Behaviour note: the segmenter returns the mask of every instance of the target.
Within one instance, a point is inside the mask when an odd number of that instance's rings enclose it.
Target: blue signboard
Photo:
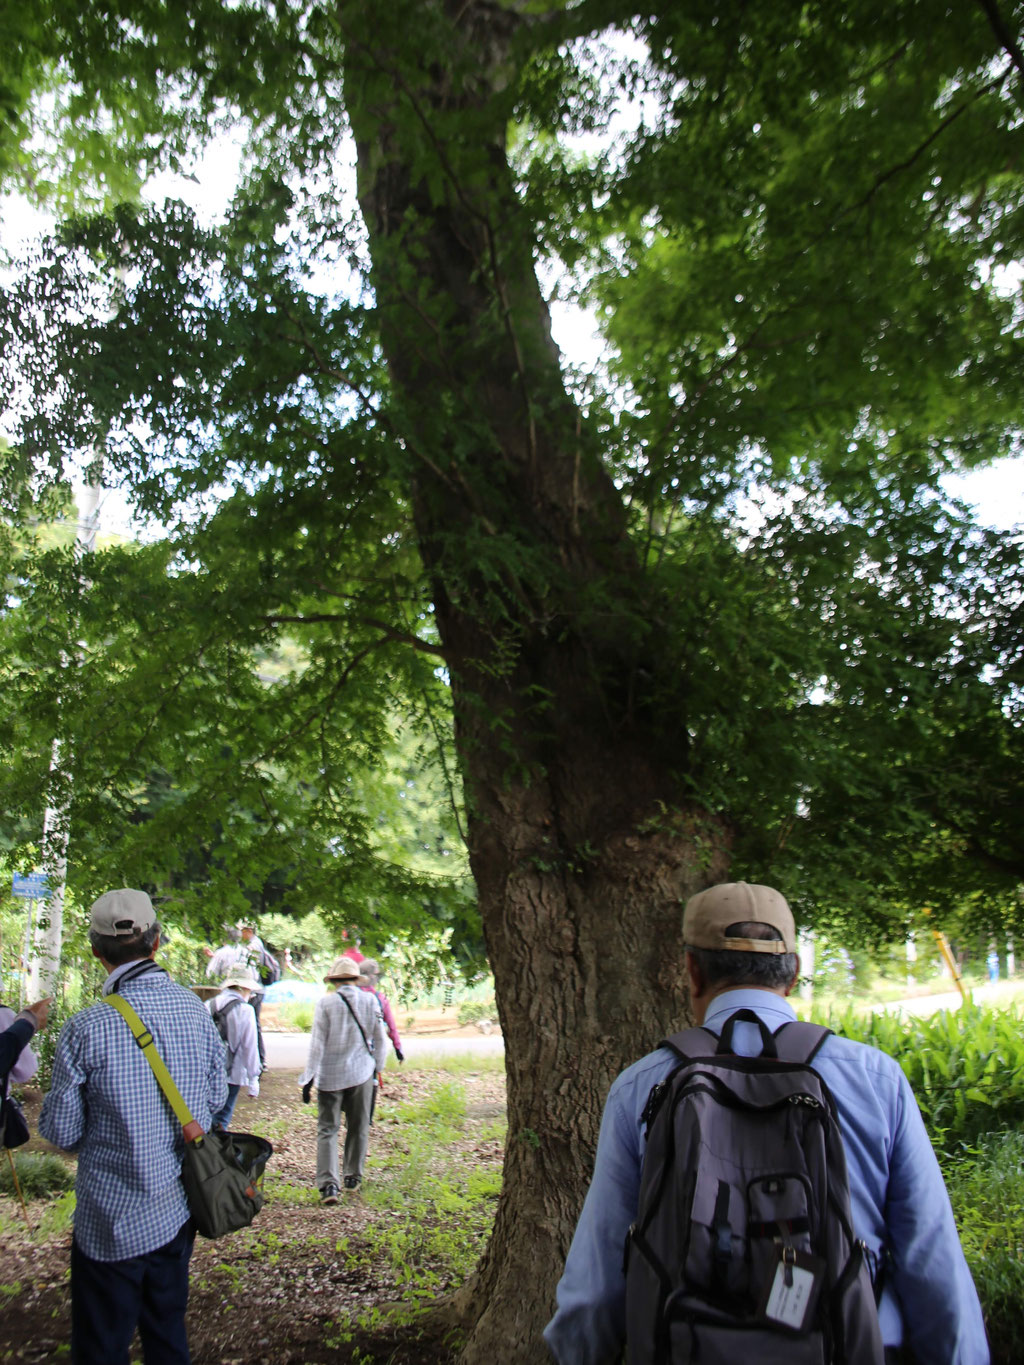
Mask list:
[[[28,899],[42,899],[49,896],[49,888],[45,874],[41,872],[34,872],[26,875],[14,874],[13,879],[12,894],[16,897]]]

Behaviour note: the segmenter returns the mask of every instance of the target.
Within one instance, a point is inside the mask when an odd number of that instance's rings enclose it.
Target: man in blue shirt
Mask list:
[[[180,1177],[184,1148],[182,1131],[125,1019],[111,1006],[100,1001],[68,1020],[58,1038],[51,1089],[44,1101],[39,1124],[41,1135],[58,1147],[77,1153],[76,1203],[71,1254],[72,1365],[129,1365],[131,1340],[138,1325],[145,1365],[190,1365],[184,1318],[188,1296],[188,1268],[195,1234]],[[119,993],[131,1004],[147,1028],[195,1120],[206,1130],[228,1096],[222,1043],[208,1010],[194,993],[175,983],[154,961],[161,930],[148,894],[133,889],[106,892],[90,908],[90,939],[93,952],[109,973],[101,994]]]
[[[944,1183],[914,1097],[898,1063],[876,1049],[835,1036],[827,1039],[812,1063],[835,1098],[846,1153],[855,1233],[877,1258],[887,1250],[890,1268],[878,1312],[888,1360],[913,1359],[920,1365],[988,1365],[989,1353],[979,1301],[960,1244]],[[557,1312],[543,1335],[558,1365],[617,1365],[625,1340],[625,1283],[623,1255],[627,1232],[637,1213],[645,1140],[641,1116],[651,1090],[679,1064],[677,1056],[662,1047],[625,1070],[611,1086],[602,1121],[593,1177],[557,1292]],[[799,972],[794,920],[782,895],[768,887],[729,882],[689,899],[682,922],[691,999],[695,1022],[719,1035],[726,1020],[740,1009],[750,1009],[773,1031],[797,1017],[787,999]],[[758,1026],[740,1022],[734,1030],[733,1048],[739,1055],[756,1055],[762,1047]]]

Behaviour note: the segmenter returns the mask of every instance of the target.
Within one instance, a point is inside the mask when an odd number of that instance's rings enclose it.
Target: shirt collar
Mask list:
[[[150,969],[164,971],[151,959],[133,959],[114,968],[104,983],[101,992],[102,996],[106,996],[116,991],[121,978],[134,969],[133,976],[142,975],[145,970]]]
[[[770,1016],[778,1019],[778,1025],[797,1019],[795,1010],[787,998],[766,990],[746,987],[727,990],[712,1000],[704,1020],[704,1026],[718,1033],[726,1019],[738,1010],[749,1008],[764,1018],[766,1023],[771,1023]]]

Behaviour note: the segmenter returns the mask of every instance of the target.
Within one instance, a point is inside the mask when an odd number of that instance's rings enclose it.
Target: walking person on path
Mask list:
[[[264,987],[280,979],[280,967],[276,959],[267,949],[257,933],[254,922],[242,920],[237,926],[240,931],[241,939],[239,962],[247,967],[255,978],[255,984],[248,999],[256,1018],[257,1045],[261,1071],[266,1068],[266,1054],[260,1018],[264,995]]]
[[[229,941],[215,951],[204,949],[208,957],[207,976],[220,982],[229,973],[239,968],[247,969],[254,979],[248,1000],[255,1018],[257,1047],[260,1073],[266,1068],[265,1048],[260,1021],[260,1013],[264,996],[264,989],[261,971],[271,980],[279,979],[280,971],[277,961],[266,949],[250,921],[243,921],[226,930]]]
[[[213,1118],[213,1127],[221,1129],[229,1128],[239,1093],[244,1086],[250,1098],[255,1099],[259,1094],[259,1078],[262,1069],[258,1051],[256,1018],[252,1010],[246,1007],[256,979],[244,968],[239,968],[222,982],[222,990],[208,1006],[225,1046],[225,1062],[229,1096],[224,1105]]]
[[[70,1018],[58,1038],[50,1091],[43,1100],[39,1133],[58,1148],[78,1154],[71,1260],[71,1359],[74,1365],[130,1365],[132,1338],[138,1326],[145,1365],[191,1365],[185,1323],[189,1284],[189,1265],[195,1234],[181,1180],[184,1145],[183,1131],[123,1016],[101,1000]],[[101,994],[119,993],[137,1011],[196,1121],[206,1131],[228,1096],[223,1047],[208,1010],[193,992],[176,983],[153,961],[160,944],[160,924],[146,892],[121,888],[102,895],[91,907],[89,936],[93,954],[109,972]]]
[[[380,1006],[385,1027],[394,1048],[397,1060],[401,1063],[404,1059],[399,1032],[392,1007],[379,987],[380,969],[378,962],[370,958],[364,958],[360,963],[360,986],[365,991],[372,992]]]
[[[932,1365],[988,1365],[990,1357],[979,1300],[961,1246],[943,1178],[912,1091],[898,1063],[878,1049],[831,1034],[817,1047],[812,1066],[834,1099],[848,1173],[853,1229],[874,1265],[885,1268],[875,1281],[884,1360]],[[624,1070],[611,1086],[603,1115],[592,1180],[557,1291],[557,1310],[543,1335],[558,1365],[618,1365],[627,1336],[627,1284],[623,1250],[636,1231],[652,1092],[676,1070],[680,1058],[664,1045]],[[766,1030],[773,1039],[797,1017],[787,998],[799,977],[795,924],[786,900],[773,888],[739,882],[713,886],[687,901],[682,926],[688,983],[695,1022],[717,1038],[728,1032],[729,1055],[744,1058],[760,1055]],[[739,1330],[748,1347],[720,1360],[747,1361],[752,1332]]]
[[[337,1204],[340,1187],[354,1193],[363,1180],[376,1078],[385,1066],[388,1040],[378,1002],[373,994],[358,988],[359,967],[350,957],[337,958],[324,980],[338,988],[318,1000],[314,1012],[307,1066],[299,1078],[304,1102],[310,1103],[313,1086],[317,1088],[318,1111],[316,1184],[324,1204]],[[339,1179],[338,1136],[343,1114],[346,1122],[342,1175]]]

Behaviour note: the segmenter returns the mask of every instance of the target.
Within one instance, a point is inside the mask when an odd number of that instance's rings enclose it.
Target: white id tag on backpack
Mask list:
[[[788,1246],[781,1246],[779,1260],[761,1307],[761,1316],[772,1322],[797,1331],[804,1330],[809,1323],[821,1284],[825,1267],[819,1258]]]

